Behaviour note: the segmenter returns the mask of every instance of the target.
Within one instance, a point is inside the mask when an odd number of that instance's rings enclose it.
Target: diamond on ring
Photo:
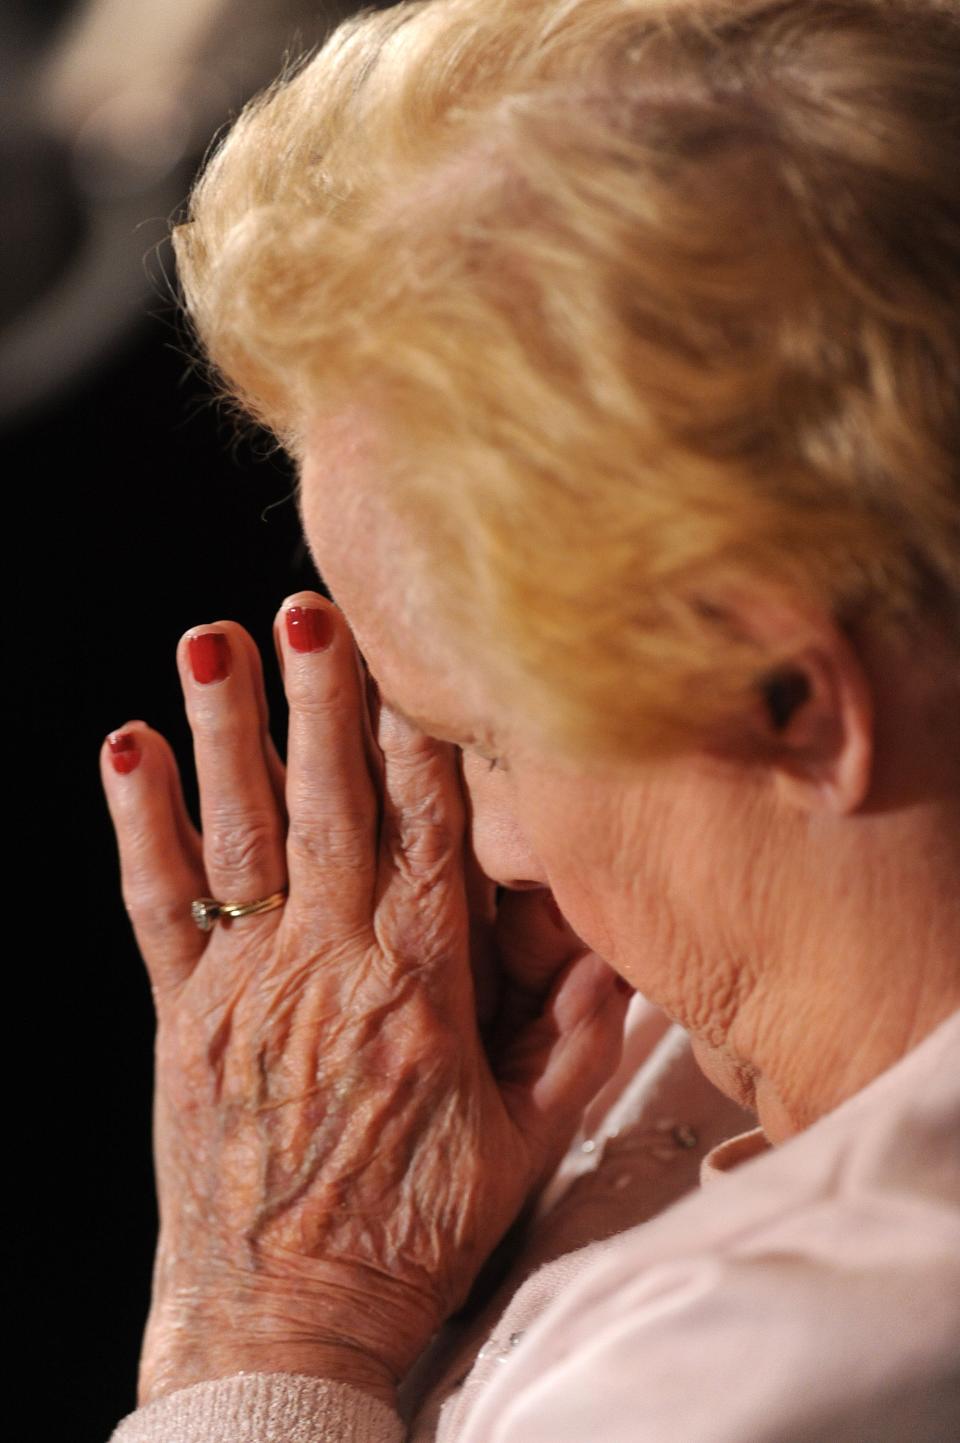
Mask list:
[[[205,932],[212,930],[221,913],[221,905],[216,899],[208,898],[200,898],[192,901],[191,906],[191,914],[194,922],[199,929]]]
[[[207,897],[195,899],[191,902],[191,916],[196,926],[203,932],[210,932],[218,920],[231,921],[272,911],[284,905],[288,893],[285,888],[267,896],[248,902],[224,901]]]

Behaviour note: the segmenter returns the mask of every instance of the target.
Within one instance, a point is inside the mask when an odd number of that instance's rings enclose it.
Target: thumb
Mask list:
[[[525,891],[504,891],[498,903],[496,922],[496,941],[504,982],[515,990],[541,1001],[549,991],[561,969],[575,957],[586,951],[586,946],[567,923],[548,888]]]
[[[508,1111],[531,1147],[540,1152],[548,1171],[558,1161],[578,1126],[583,1110],[619,1065],[623,1043],[624,1019],[633,989],[596,954],[590,951],[575,958],[562,972],[540,1014],[517,1034],[498,1060],[497,1075]]]

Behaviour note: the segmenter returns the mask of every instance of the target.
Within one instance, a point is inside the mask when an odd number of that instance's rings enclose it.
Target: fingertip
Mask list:
[[[275,615],[274,628],[280,638],[289,637],[289,614],[311,613],[323,617],[326,628],[334,632],[342,618],[339,608],[330,600],[317,591],[307,589],[290,594],[284,598]]]
[[[173,757],[166,739],[142,719],[133,719],[107,734],[101,745],[100,754],[102,761],[113,774],[125,776],[138,769],[146,760],[152,773],[158,763],[161,767],[166,764],[165,753]]]
[[[180,635],[176,645],[176,656],[181,663],[186,664],[190,642],[198,635],[209,629],[211,624],[198,623],[191,626]]]
[[[634,990],[602,958],[591,952],[587,952],[572,961],[559,977],[548,1005],[562,1031],[570,1032],[612,1006],[624,1013]]]
[[[286,597],[276,617],[275,631],[281,655],[284,647],[295,655],[328,651],[337,639],[340,621],[337,607],[315,592],[303,591]]]
[[[310,589],[303,589],[285,597],[280,606],[278,616],[290,607],[308,605],[339,611],[334,602],[317,591]]]
[[[113,772],[118,775],[128,775],[138,767],[142,758],[144,737],[147,730],[146,724],[140,720],[132,720],[107,734],[101,746],[101,755],[109,764]]]
[[[309,605],[288,607],[284,613],[284,622],[287,644],[293,652],[302,654],[324,652],[329,650],[336,638],[336,626],[331,612]]]

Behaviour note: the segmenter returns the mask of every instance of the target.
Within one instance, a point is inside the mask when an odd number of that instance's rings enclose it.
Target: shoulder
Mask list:
[[[568,1443],[588,1437],[649,1443],[744,1443],[804,1443],[808,1440],[937,1443],[960,1434],[960,1081],[956,1066],[956,1020],[842,1108],[794,1140],[748,1162],[652,1221],[629,1231],[575,1274],[546,1310],[532,1321],[513,1357],[479,1389],[455,1443]]]

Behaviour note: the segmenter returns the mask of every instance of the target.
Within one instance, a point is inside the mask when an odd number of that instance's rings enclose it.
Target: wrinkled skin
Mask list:
[[[616,1064],[627,994],[612,972],[563,924],[544,889],[509,893],[499,908],[472,855],[459,754],[377,705],[346,624],[332,604],[309,592],[289,600],[325,614],[334,636],[326,650],[297,653],[280,623],[277,632],[291,714],[287,769],[280,764],[267,734],[259,658],[248,635],[230,621],[197,631],[221,633],[229,648],[229,676],[201,685],[191,673],[186,637],[178,653],[200,782],[203,835],[196,834],[183,807],[175,761],[163,738],[138,721],[122,729],[135,765],[116,772],[104,747],[103,778],[118,837],[125,899],[150,976],[157,1010],[155,1149],[161,1220],[153,1299],[142,1359],[141,1400],[242,1369],[316,1374],[354,1383],[386,1398],[447,1315],[463,1300],[486,1257],[559,1157],[585,1104]],[[247,900],[289,886],[284,907],[198,932],[188,914],[194,896]]]

